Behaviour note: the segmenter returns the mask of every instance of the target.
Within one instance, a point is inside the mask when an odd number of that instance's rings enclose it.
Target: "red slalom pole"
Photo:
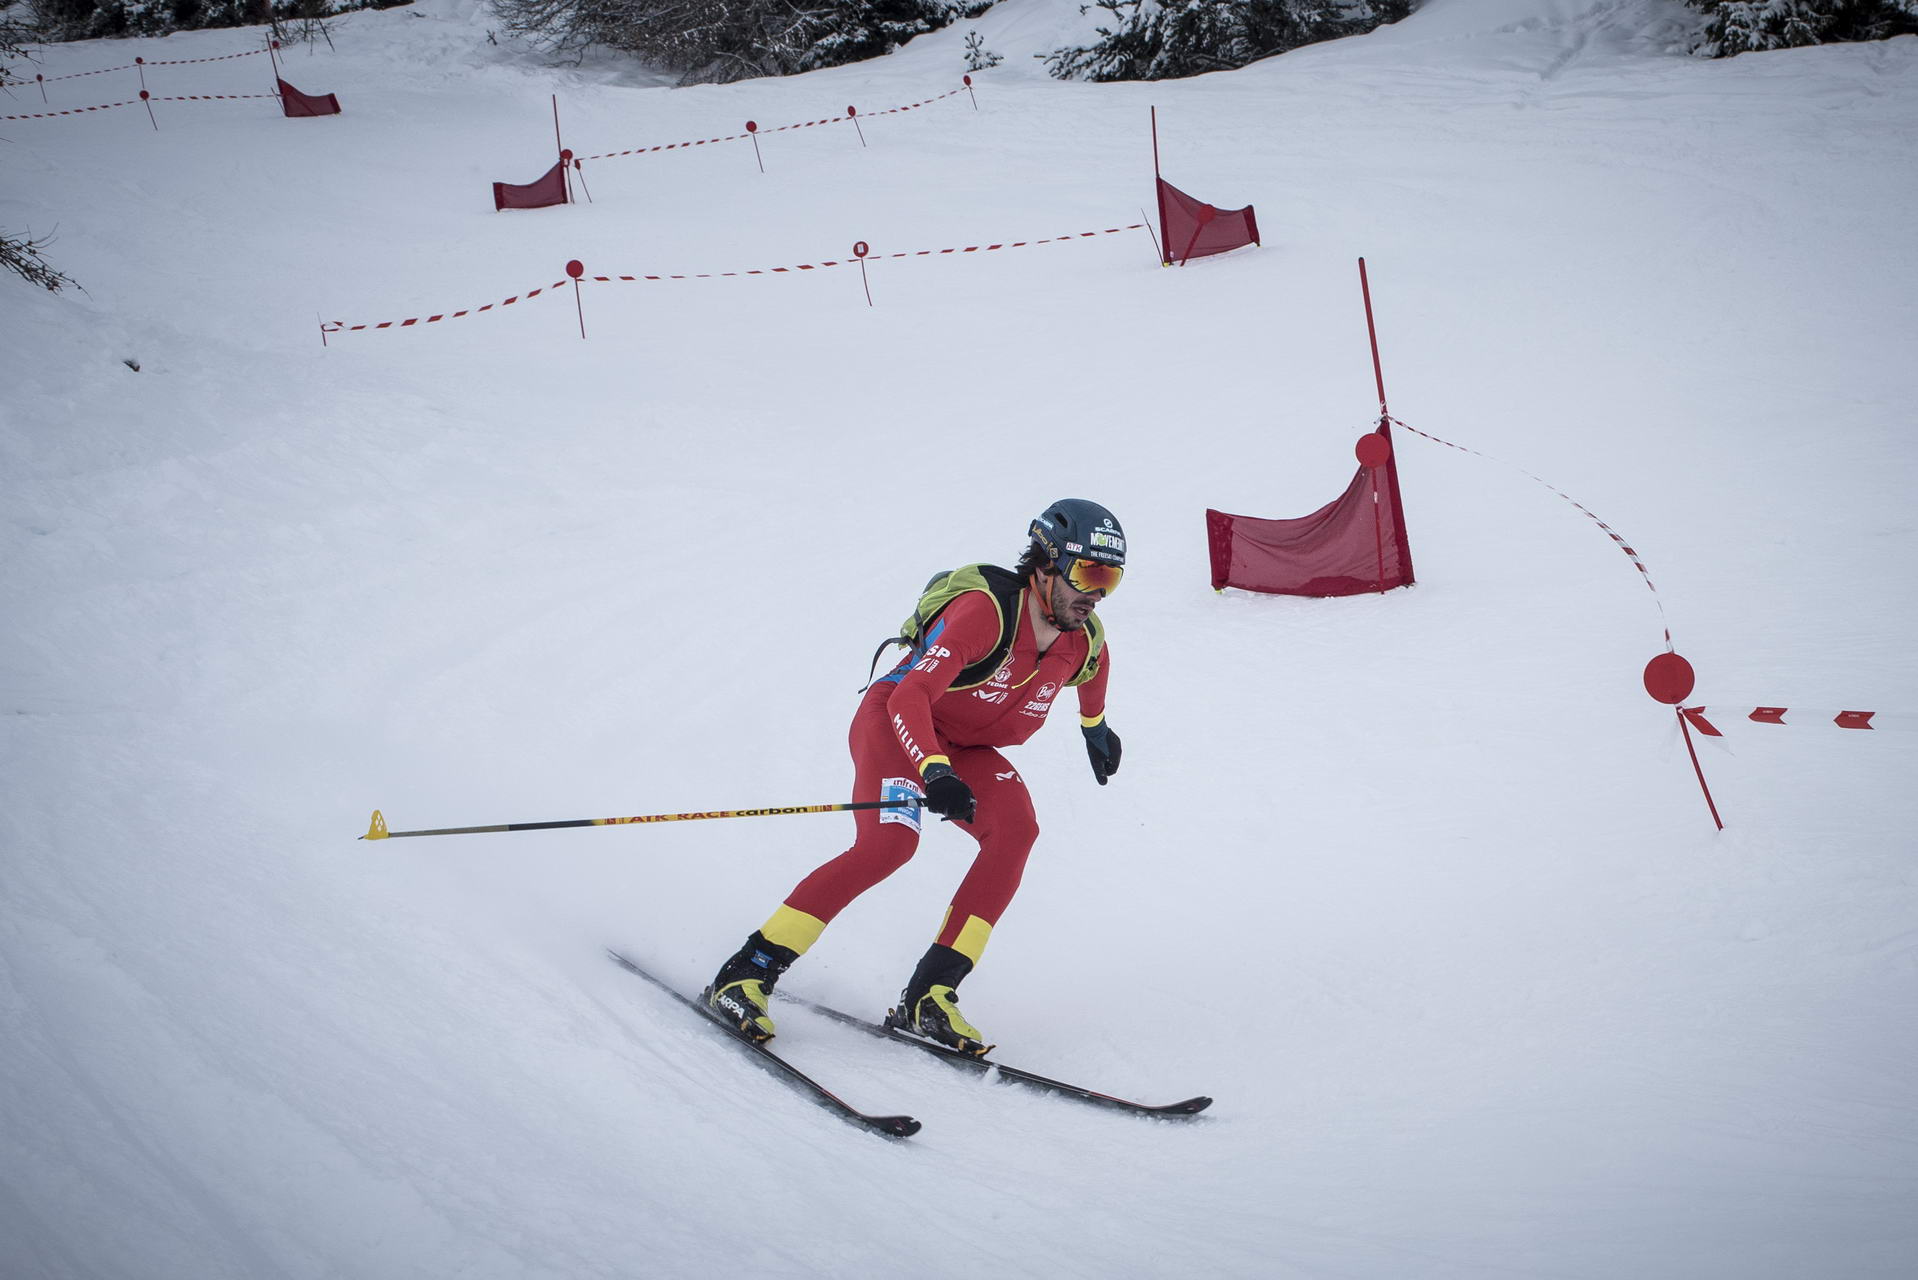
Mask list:
[[[1682,731],[1690,758],[1710,812],[1717,829],[1722,831],[1724,826],[1702,771],[1685,716],[1674,708]]]
[[[1396,466],[1391,461],[1390,427],[1392,422],[1387,405],[1365,260],[1361,257],[1358,261],[1368,334],[1374,369],[1379,406],[1377,433],[1383,443],[1384,449],[1380,465],[1389,465],[1385,478],[1387,490],[1391,495],[1398,521],[1396,542],[1406,585],[1415,581],[1409,546],[1403,523],[1403,503],[1396,472]]]
[[[1173,265],[1170,254],[1171,246],[1166,208],[1165,189],[1160,169],[1159,148],[1156,121],[1156,106],[1151,106],[1150,111],[1155,183],[1155,199],[1160,221],[1160,234],[1154,238],[1160,249],[1161,266]]]
[[[567,263],[565,268],[567,275],[571,278],[575,292],[576,310],[579,320],[580,335],[583,341],[586,337],[586,332],[583,319],[583,305],[580,298],[580,280],[583,275],[583,263],[579,260],[572,260]]]
[[[1724,826],[1704,776],[1692,739],[1682,704],[1695,688],[1695,673],[1690,663],[1670,648],[1649,661],[1644,669],[1643,680],[1647,692],[1657,701],[1672,706],[1677,717],[1696,776],[1717,829],[1722,831]]]
[[[865,289],[865,294],[869,307],[874,306],[870,290],[866,267],[866,257],[869,252],[869,247],[865,241],[859,241],[853,247],[853,253],[861,266],[862,284]]]
[[[757,123],[750,120],[745,123],[747,132],[752,141],[756,160],[760,173],[765,173],[763,160],[757,140]]]
[[[564,147],[561,135],[556,93],[551,95],[556,147],[562,174],[562,182],[566,195],[567,204],[574,203],[569,180],[569,162],[572,158],[571,152]]]
[[[1382,378],[1382,367],[1379,355],[1373,311],[1365,260],[1362,256],[1358,261],[1370,347],[1375,375],[1381,422],[1389,417],[1386,396]]]
[[[859,124],[855,106],[848,105],[848,115],[854,124],[863,148],[867,146],[866,141],[863,136],[863,129]]]
[[[976,94],[973,90],[971,77],[968,73],[967,75],[962,76],[962,81],[969,94],[975,111],[978,110],[976,98]]]

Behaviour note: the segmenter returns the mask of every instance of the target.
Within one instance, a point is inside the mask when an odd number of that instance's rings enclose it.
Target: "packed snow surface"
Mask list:
[[[1,281],[0,599],[0,1272],[10,1280],[792,1276],[1309,1277],[1313,1280],[1909,1277],[1918,1253],[1918,736],[1896,724],[1918,710],[1917,236],[1918,39],[1698,61],[1681,53],[1691,14],[1663,0],[1436,0],[1398,26],[1187,82],[1101,86],[1052,82],[1032,56],[1091,33],[1072,0],[1014,0],[872,63],[781,81],[679,89],[610,57],[557,67],[506,41],[472,0],[354,14],[281,58],[291,84],[344,103],[337,118],[281,119],[256,30],[52,47],[0,115],[131,104],[0,125],[0,228],[36,234],[84,292]],[[809,1105],[603,954],[618,946],[690,990],[852,829],[844,814],[357,842],[375,806],[397,830],[846,800],[845,730],[868,657],[937,568],[1018,554],[1030,516],[1063,495],[1105,502],[1131,536],[1129,577],[1107,604],[1122,772],[1096,787],[1068,711],[1019,753],[1044,834],[965,1001],[1009,1063],[1144,1099],[1218,1098],[1194,1123],[1135,1120],[989,1082],[791,1010],[777,1044],[860,1106],[922,1119],[909,1142],[869,1136]],[[1340,492],[1378,408],[1356,268],[1368,263],[1418,586],[1381,596],[1315,601],[1210,590],[1202,511],[1300,516]],[[972,846],[940,827],[911,865],[846,911],[785,984],[877,1015],[931,937]],[[1220,208],[1256,205],[1263,246],[1163,270],[1150,233],[1153,105],[1164,176]],[[1640,684],[1669,631],[1725,736],[1696,742],[1725,830],[1715,829],[1674,715]],[[573,206],[495,214],[488,184],[531,182],[553,163],[553,102],[583,183]],[[1005,60],[957,95],[969,29]],[[1828,723],[1846,708],[1885,716],[1871,732]],[[1754,725],[1761,704],[1825,712]]]

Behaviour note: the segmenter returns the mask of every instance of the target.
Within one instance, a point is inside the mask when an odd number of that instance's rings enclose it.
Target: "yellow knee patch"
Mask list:
[[[802,954],[814,944],[826,926],[826,922],[806,913],[782,904],[761,928],[760,933],[767,941]]]

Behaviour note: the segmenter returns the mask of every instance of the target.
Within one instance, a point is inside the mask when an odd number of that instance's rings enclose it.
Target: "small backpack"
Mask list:
[[[926,585],[912,615],[901,624],[900,634],[883,641],[873,655],[869,677],[884,651],[897,643],[910,651],[909,667],[927,648],[926,630],[949,603],[971,591],[983,591],[993,600],[1001,622],[999,639],[987,656],[963,668],[949,688],[960,691],[987,683],[1010,655],[1017,629],[1024,585],[1017,572],[983,562],[936,573]],[[1102,624],[1095,615],[1087,617],[1088,655],[1078,672],[1067,683],[1070,688],[1094,679],[1099,670],[1104,638]]]

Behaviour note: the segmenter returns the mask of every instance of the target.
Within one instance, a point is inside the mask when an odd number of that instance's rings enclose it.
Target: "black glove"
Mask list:
[[[1094,775],[1100,785],[1106,785],[1109,777],[1117,772],[1120,762],[1122,750],[1120,737],[1111,731],[1103,717],[1095,726],[1082,726],[1082,732],[1086,739],[1088,754]]]
[[[935,762],[925,768],[922,775],[925,797],[924,807],[948,821],[970,822],[975,815],[976,800],[970,787],[957,775],[949,764]]]

